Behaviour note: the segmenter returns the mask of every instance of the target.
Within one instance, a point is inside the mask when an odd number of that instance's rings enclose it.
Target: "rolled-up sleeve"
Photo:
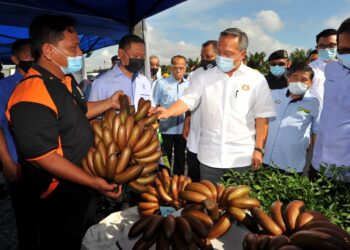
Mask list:
[[[43,105],[29,102],[20,102],[12,107],[10,110],[11,121],[10,121],[13,131],[15,140],[17,144],[22,157],[28,160],[35,160],[44,157],[52,152],[55,152],[60,147],[59,142],[59,129],[57,117],[53,110]]]
[[[266,81],[264,77],[260,77],[260,82],[257,86],[255,90],[255,94],[254,113],[254,118],[266,118],[273,117],[276,115],[275,111],[275,107],[272,99],[271,92]]]
[[[192,75],[190,85],[184,92],[184,93],[180,99],[182,101],[188,106],[191,111],[193,111],[199,104],[201,99],[203,86],[202,87],[202,83],[199,77],[193,76]]]

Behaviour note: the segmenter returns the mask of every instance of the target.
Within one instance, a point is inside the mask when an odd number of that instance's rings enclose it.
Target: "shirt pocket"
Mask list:
[[[242,90],[242,88],[240,87],[232,91],[230,98],[231,104],[231,112],[236,116],[240,116],[244,117],[248,114],[250,107],[250,102],[252,94],[251,91],[253,90]]]

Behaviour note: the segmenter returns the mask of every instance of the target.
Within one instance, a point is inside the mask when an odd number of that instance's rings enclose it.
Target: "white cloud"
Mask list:
[[[185,56],[186,58],[190,58],[194,59],[200,56],[200,47],[191,43],[190,43],[185,40],[176,41],[172,41],[168,40],[162,30],[155,29],[151,26],[148,25],[148,44],[150,55],[157,55],[160,59],[161,64],[170,64],[170,59],[175,55],[179,54]]]
[[[350,16],[350,13],[347,14],[334,16],[332,16],[330,17],[324,21],[324,27],[327,28],[331,28],[338,29],[340,25],[344,20]]]
[[[85,58],[85,63],[86,71],[89,72],[93,70],[99,69],[103,69],[111,67],[111,57],[117,54],[118,46],[112,46],[104,48],[94,51],[93,53],[89,58]]]
[[[291,53],[296,47],[290,44],[286,44],[276,39],[270,34],[281,30],[284,25],[282,21],[277,13],[271,10],[263,10],[255,14],[255,18],[246,17],[242,17],[238,20],[220,19],[218,22],[218,24],[221,29],[225,29],[229,27],[236,27],[242,30],[247,33],[249,40],[248,52],[254,53],[255,52],[260,52],[264,51],[268,55],[275,50],[284,49]]]

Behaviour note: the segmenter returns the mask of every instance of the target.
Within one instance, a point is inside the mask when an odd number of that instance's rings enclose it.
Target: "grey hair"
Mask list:
[[[159,57],[155,55],[151,55],[149,59],[150,59],[150,60],[154,58],[158,60],[158,62],[160,62]]]
[[[248,37],[246,33],[242,31],[238,28],[228,28],[220,33],[220,37],[227,36],[231,36],[238,37],[239,39],[239,47],[240,51],[245,50],[247,49],[248,45]]]

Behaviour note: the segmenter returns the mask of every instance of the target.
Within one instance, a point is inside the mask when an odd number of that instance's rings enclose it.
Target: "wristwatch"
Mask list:
[[[262,154],[264,154],[264,149],[262,148],[255,147],[254,150],[260,152]]]

